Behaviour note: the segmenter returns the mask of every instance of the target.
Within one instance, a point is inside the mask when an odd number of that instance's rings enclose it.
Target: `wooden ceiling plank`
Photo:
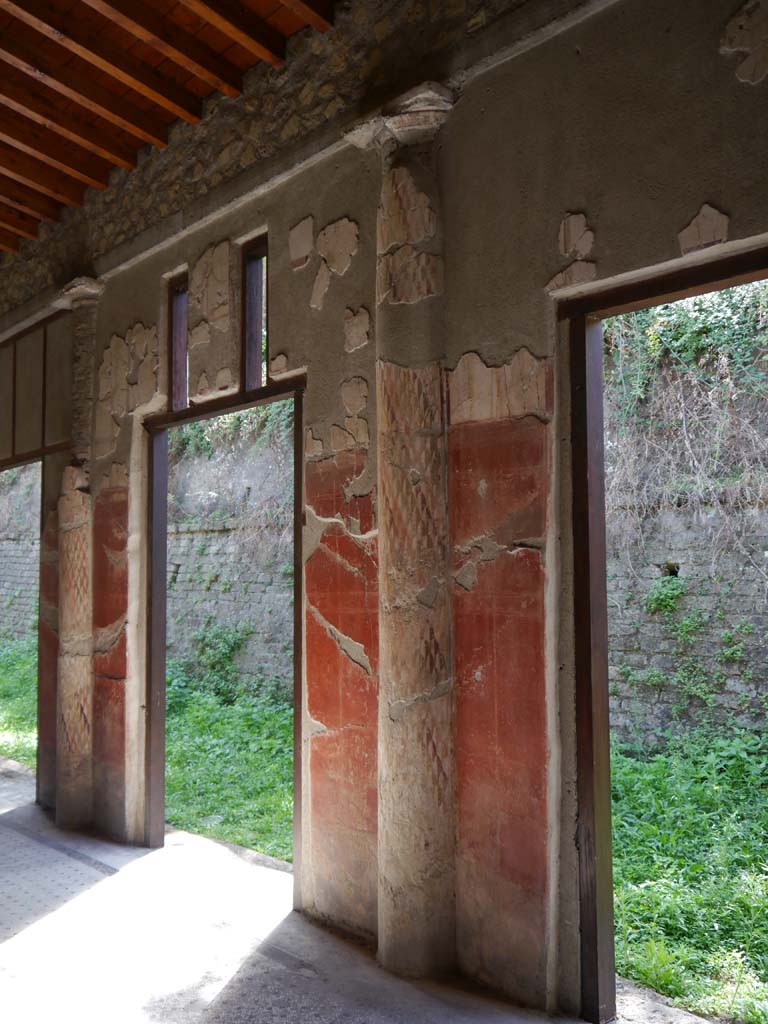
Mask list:
[[[188,123],[195,124],[201,120],[200,104],[194,96],[169,79],[161,75],[148,65],[134,58],[122,48],[111,43],[98,30],[92,30],[70,16],[60,15],[47,0],[0,0],[0,9],[79,57]]]
[[[19,240],[17,236],[7,231],[0,229],[0,251],[11,253],[17,253],[19,250]]]
[[[3,143],[0,143],[0,173],[21,183],[65,205],[82,205],[84,186],[74,181],[67,175],[53,169],[33,158]]]
[[[75,143],[112,164],[131,170],[136,164],[135,148],[118,140],[98,126],[79,117],[75,112],[62,109],[47,92],[28,79],[23,85],[13,80],[9,73],[15,70],[0,60],[0,105],[19,113],[63,138]]]
[[[175,25],[139,0],[83,0],[86,4],[101,15],[147,43],[170,60],[228,96],[235,97],[242,92],[242,76],[238,69],[192,35]]]
[[[161,147],[167,146],[167,129],[162,121],[151,113],[140,110],[126,98],[117,96],[94,82],[92,70],[83,61],[75,61],[63,66],[58,62],[46,57],[31,45],[28,38],[9,26],[0,33],[0,57],[7,63],[29,75],[48,88],[70,99],[113,124],[145,141]]]
[[[184,5],[248,51],[272,66],[279,66],[285,61],[285,38],[264,20],[232,0],[180,0]]]
[[[39,222],[35,219],[3,203],[0,203],[0,227],[10,231],[17,235],[29,239],[36,239]]]
[[[59,205],[47,197],[5,176],[0,171],[0,200],[20,211],[36,219],[50,221],[56,220],[59,215]]]
[[[321,32],[328,32],[333,26],[333,0],[279,0],[282,6],[288,8],[304,20],[308,25]]]
[[[47,129],[15,114],[6,111],[0,108],[0,140],[91,187],[102,189],[106,187],[111,165],[80,148],[63,141]]]

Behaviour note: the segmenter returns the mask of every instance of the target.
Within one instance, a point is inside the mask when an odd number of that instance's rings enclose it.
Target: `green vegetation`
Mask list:
[[[292,855],[293,801],[293,711],[278,683],[268,682],[246,692],[238,678],[234,657],[249,633],[245,628],[209,627],[197,635],[190,663],[170,662],[168,668],[166,797],[168,822],[177,827],[255,849],[272,856],[290,860]],[[0,753],[34,769],[36,753],[36,687],[37,663],[35,639],[31,637],[20,641],[7,640],[0,643]]]
[[[290,449],[293,427],[293,403],[289,401],[278,401],[269,404],[230,414],[181,425],[169,431],[169,454],[172,462],[177,461],[186,455],[200,455],[212,459],[224,450],[250,444],[259,447],[269,444],[278,444]]]
[[[293,710],[278,681],[265,681],[255,687],[243,684],[234,659],[252,631],[247,627],[209,625],[195,635],[189,661],[169,661],[167,679],[166,817],[170,825],[259,850],[266,854],[288,860],[292,857],[293,799]]]
[[[22,640],[0,639],[0,756],[11,758],[33,769],[36,765],[37,735],[37,648],[36,637],[31,636]]]
[[[684,738],[671,740],[666,750],[649,758],[627,748],[613,752],[614,864],[617,969],[619,973],[662,992],[687,1009],[749,1024],[768,1024],[768,735],[734,731],[728,737],[700,729]]]

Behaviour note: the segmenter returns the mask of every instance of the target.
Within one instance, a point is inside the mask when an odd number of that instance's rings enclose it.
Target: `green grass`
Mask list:
[[[180,700],[170,674],[167,726],[166,788],[166,816],[169,823],[183,829],[249,847],[269,855],[288,860],[292,859],[293,800],[293,709],[275,696],[239,696],[233,703],[224,703],[215,693],[182,687]]]
[[[276,687],[267,687],[258,695],[231,692],[231,666],[237,644],[227,646],[219,633],[212,633],[207,660],[199,661],[197,674],[173,661],[169,665],[167,731],[166,787],[167,821],[174,826],[241,845],[290,861],[292,855],[293,803],[293,710]],[[36,685],[37,669],[36,643],[33,637],[20,641],[0,641],[0,753],[35,769],[37,731]]]
[[[37,733],[37,650],[36,636],[20,640],[0,638],[0,755],[13,759],[33,769],[36,767]]]
[[[643,760],[622,749],[613,753],[614,866],[617,972],[667,995],[683,1008],[748,1024],[768,1024],[768,736],[741,732],[725,737],[702,731],[672,742],[665,752]]]

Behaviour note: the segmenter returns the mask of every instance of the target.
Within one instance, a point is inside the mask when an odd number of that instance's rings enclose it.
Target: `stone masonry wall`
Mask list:
[[[764,719],[768,704],[768,647],[765,642],[768,612],[768,510],[762,508],[745,513],[735,531],[741,543],[723,543],[726,524],[723,512],[711,509],[699,518],[686,511],[668,512],[645,521],[642,532],[643,544],[625,552],[610,544],[608,563],[609,649],[612,730],[618,739],[654,746],[668,730],[676,732],[703,720],[752,726]],[[669,614],[645,610],[646,595],[674,565],[686,590],[675,610]]]
[[[38,463],[0,473],[0,636],[7,635],[20,638],[30,635],[35,629],[37,620],[40,564],[40,467]]]
[[[267,679],[280,679],[282,691],[291,696],[293,681],[293,571],[292,552],[279,531],[266,529],[260,534],[258,549],[253,551],[253,557],[243,557],[251,536],[249,519],[231,517],[222,524],[193,526],[175,525],[168,532],[168,595],[167,614],[168,658],[181,660],[191,655],[194,635],[211,624],[228,627],[247,626],[254,631],[236,657],[243,680],[255,683]]]
[[[282,433],[265,444],[227,443],[216,437],[216,457],[187,453],[172,457],[170,476],[167,563],[167,658],[182,660],[194,658],[194,637],[210,627],[246,627],[253,631],[235,658],[245,682],[279,679],[285,696],[293,696],[293,522],[292,441]],[[212,419],[204,429],[217,430],[217,421]]]

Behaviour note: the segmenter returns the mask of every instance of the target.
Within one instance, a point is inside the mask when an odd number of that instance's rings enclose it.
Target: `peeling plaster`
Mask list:
[[[437,599],[441,586],[441,582],[437,577],[433,577],[429,582],[416,596],[417,601],[424,606],[428,608],[433,608]]]
[[[331,272],[325,261],[322,261],[318,269],[314,283],[310,301],[311,308],[318,310],[322,310],[331,279]]]
[[[312,216],[308,216],[290,229],[288,239],[290,264],[293,271],[304,269],[308,264],[314,247],[314,220]]]
[[[361,668],[370,676],[372,675],[371,665],[363,645],[342,633],[324,618],[317,609],[308,604],[308,609],[320,625],[326,630],[328,634],[337,644],[342,652],[352,661]]]
[[[361,306],[358,310],[347,308],[344,315],[344,328],[345,350],[352,353],[368,344],[370,337],[371,318],[368,309]]]
[[[588,227],[586,215],[582,213],[568,213],[561,222],[558,233],[558,248],[561,255],[572,258],[573,262],[555,275],[545,286],[548,291],[555,291],[562,288],[586,283],[595,279],[597,275],[596,263],[585,259],[592,251],[595,238],[594,230]]]
[[[343,218],[330,224],[319,233],[317,240],[317,250],[327,265],[330,271],[337,275],[342,276],[347,272],[352,262],[352,258],[358,251],[359,228],[357,224],[348,218]]]
[[[559,246],[561,255],[578,260],[583,260],[590,254],[594,243],[594,232],[588,227],[586,216],[582,213],[574,213],[566,216],[561,223],[559,231]]]
[[[416,250],[412,245],[405,245],[392,252],[380,257],[377,267],[377,304],[414,304],[430,297],[442,294],[444,289],[444,267],[442,257],[438,254]]]
[[[411,708],[426,703],[442,698],[450,694],[452,690],[452,680],[448,679],[440,682],[428,692],[406,699],[400,699],[389,702],[388,709],[389,718],[394,722],[399,722]]]
[[[188,291],[189,299],[188,316],[189,382],[195,382],[195,395],[205,398],[211,391],[211,382],[215,382],[217,391],[231,390],[234,386],[231,369],[236,363],[238,352],[231,328],[230,275],[230,242],[224,241],[208,247],[194,265],[190,273]],[[229,380],[223,375],[223,371],[229,371]]]
[[[477,583],[478,579],[477,564],[473,561],[468,561],[463,565],[459,571],[454,574],[454,579],[457,584],[467,591],[471,591]]]
[[[547,399],[549,366],[548,359],[535,357],[527,348],[520,348],[504,366],[489,367],[476,352],[465,353],[450,375],[449,400],[450,423],[454,425],[466,422],[479,421],[483,422],[519,418],[529,415],[545,418],[549,412]]]
[[[760,83],[768,74],[768,2],[764,0],[749,0],[727,24],[720,46],[720,53],[726,55],[737,53],[747,55],[736,68],[736,76],[739,81],[754,85]]]
[[[332,451],[336,453],[342,451],[354,449],[357,445],[355,437],[347,430],[338,426],[337,424],[332,424],[330,434],[330,444]]]
[[[341,394],[343,403],[346,410],[350,415],[357,415],[365,409],[367,403],[368,393],[368,383],[366,379],[358,376],[345,380],[341,386]]]
[[[126,416],[144,407],[151,402],[157,392],[159,367],[157,329],[138,322],[130,328],[124,338],[113,334],[109,346],[105,349],[98,373],[97,392],[98,398],[95,411],[93,456],[98,459],[110,455],[115,451],[122,424]]]
[[[378,252],[381,256],[394,247],[410,243],[417,243],[433,238],[437,229],[437,218],[427,195],[418,189],[409,168],[399,165],[385,175],[382,186],[377,227],[377,240]]]
[[[324,450],[323,441],[315,436],[312,428],[308,428],[305,433],[305,457],[310,458],[324,455]]]
[[[697,214],[685,228],[679,232],[678,237],[681,253],[685,254],[696,251],[727,241],[729,228],[729,217],[705,202]]]

